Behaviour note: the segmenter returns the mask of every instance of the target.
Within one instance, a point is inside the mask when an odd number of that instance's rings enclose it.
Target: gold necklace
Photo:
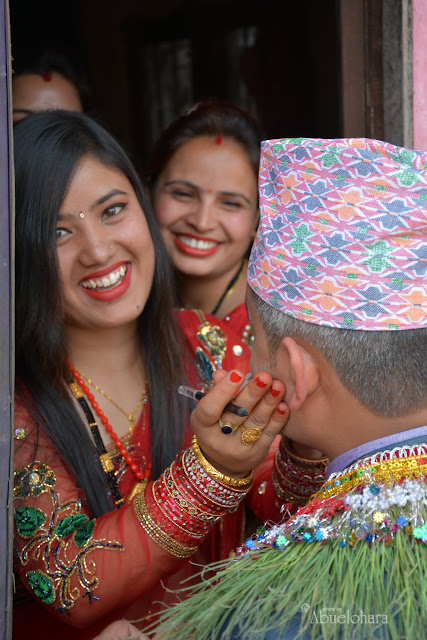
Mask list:
[[[146,396],[146,389],[144,384],[143,390],[141,395],[136,406],[132,412],[128,413],[122,408],[104,391],[81,371],[81,369],[77,369],[82,378],[103,396],[108,400],[122,413],[126,416],[130,424],[130,433],[132,433],[134,429],[135,425],[135,418],[138,410],[144,400]]]

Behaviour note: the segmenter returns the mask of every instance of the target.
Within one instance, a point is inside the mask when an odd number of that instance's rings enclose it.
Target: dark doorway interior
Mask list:
[[[159,0],[150,3],[110,0],[80,0],[32,3],[27,0],[10,0],[12,55],[27,54],[43,43],[73,50],[86,68],[91,80],[96,114],[126,144],[144,170],[153,143],[159,133],[171,120],[197,100],[210,97],[226,98],[248,110],[262,122],[266,138],[290,136],[337,137],[342,136],[340,87],[338,6],[335,0],[312,1],[307,3],[266,0],[261,4],[252,0],[181,1]]]

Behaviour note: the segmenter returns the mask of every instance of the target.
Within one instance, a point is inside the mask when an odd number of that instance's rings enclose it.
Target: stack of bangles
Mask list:
[[[144,491],[138,494],[134,500],[135,511],[141,525],[149,536],[172,555],[182,558],[191,557],[205,538],[214,523],[221,519],[225,514],[236,510],[239,504],[251,487],[253,474],[241,479],[228,477],[213,467],[203,455],[194,436],[191,447],[184,451],[156,481],[149,484]]]
[[[289,446],[288,448],[282,439],[281,443],[276,452],[275,461],[272,473],[272,481],[277,496],[279,500],[285,502],[285,507],[289,502],[289,506],[300,506],[306,504],[312,494],[318,490],[325,480],[325,471],[329,461],[327,458],[317,459],[312,459],[302,458],[293,453]]]

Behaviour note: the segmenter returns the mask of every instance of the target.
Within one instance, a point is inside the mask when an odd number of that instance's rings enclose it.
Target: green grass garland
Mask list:
[[[296,616],[300,617],[300,635],[295,636],[295,640],[303,634],[314,640],[387,640],[416,639],[424,637],[427,626],[427,583],[425,569],[427,557],[425,544],[416,541],[402,528],[395,533],[392,544],[388,546],[379,541],[372,543],[357,541],[354,546],[338,547],[336,543],[291,543],[282,551],[276,548],[257,550],[250,555],[209,565],[218,573],[209,575],[205,569],[201,574],[202,582],[195,587],[185,586],[177,593],[184,599],[176,605],[162,612],[155,634],[163,640],[226,640],[235,625],[240,624],[240,639],[245,640],[261,640],[266,632],[279,624],[283,627]],[[367,621],[363,625],[333,621],[333,614],[350,617],[365,615]],[[374,622],[368,622],[368,616],[378,616]]]

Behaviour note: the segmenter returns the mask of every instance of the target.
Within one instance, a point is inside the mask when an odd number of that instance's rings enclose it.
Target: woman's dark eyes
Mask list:
[[[188,191],[180,190],[174,190],[173,189],[172,194],[174,197],[183,198],[189,198],[193,197],[193,193]]]
[[[121,213],[126,206],[127,203],[117,203],[115,204],[110,206],[104,210],[103,215],[108,218],[114,217]]]
[[[242,204],[238,201],[228,200],[224,200],[223,203],[226,206],[236,208],[241,208],[242,206]]]
[[[57,228],[56,231],[56,239],[58,240],[64,237],[68,232],[66,229],[62,228]]]

